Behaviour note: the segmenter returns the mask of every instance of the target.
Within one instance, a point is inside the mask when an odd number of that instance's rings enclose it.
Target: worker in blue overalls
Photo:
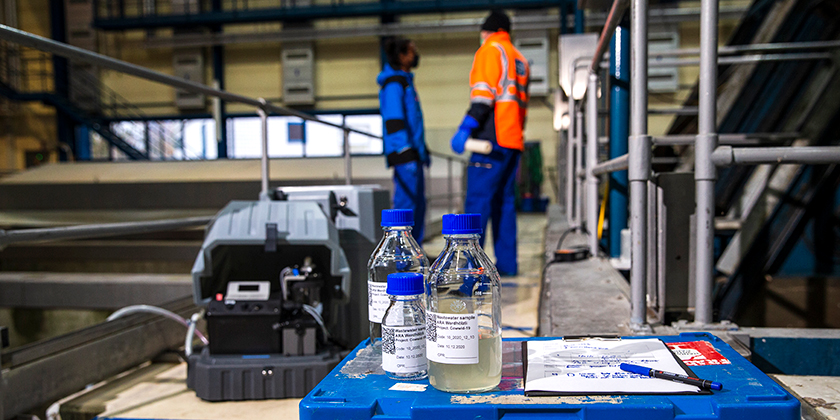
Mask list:
[[[425,140],[423,117],[419,100],[414,84],[414,76],[410,70],[417,67],[419,62],[419,54],[416,47],[412,41],[404,38],[392,38],[383,43],[387,61],[377,79],[380,89],[380,110],[384,127],[384,152],[388,167],[394,168],[393,178],[394,186],[393,209],[413,209],[415,223],[411,234],[421,244],[424,236],[424,224],[426,209],[424,173],[424,166],[429,166],[430,161]]]
[[[530,72],[528,62],[512,43],[510,36],[510,20],[504,12],[494,10],[481,25],[482,45],[475,55],[470,75],[470,106],[458,130],[451,140],[452,149],[459,154],[470,149],[469,143],[487,146],[474,149],[467,172],[467,192],[465,202],[465,213],[481,213],[481,225],[484,232],[488,220],[492,220],[493,235],[497,269],[501,275],[512,276],[518,272],[515,197],[515,184],[520,155],[524,147],[523,135],[529,98],[528,89]],[[483,248],[485,236],[483,232],[480,241]]]

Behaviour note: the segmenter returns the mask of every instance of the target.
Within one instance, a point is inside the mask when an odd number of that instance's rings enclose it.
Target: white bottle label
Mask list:
[[[397,373],[418,373],[427,370],[425,331],[425,326],[387,327],[382,325],[382,364],[383,368],[386,372]]]
[[[368,303],[369,321],[375,323],[381,323],[384,315],[390,303],[390,300],[386,292],[387,286],[387,282],[380,282],[368,281]]]
[[[430,361],[448,364],[479,364],[479,333],[477,316],[473,313],[465,314],[447,314],[431,312],[427,312],[426,325],[426,338],[427,356]]]

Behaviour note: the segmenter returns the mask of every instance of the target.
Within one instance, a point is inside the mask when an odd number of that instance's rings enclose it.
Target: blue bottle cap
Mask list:
[[[405,272],[403,273],[395,273],[387,275],[387,284],[386,293],[390,295],[395,295],[399,296],[424,294],[424,278],[423,274],[414,272]]]
[[[381,226],[387,227],[414,226],[413,210],[409,209],[387,209],[382,211],[381,216]]]
[[[447,214],[443,216],[442,225],[443,223],[442,234],[446,235],[467,234],[480,234],[482,230],[480,225],[481,221],[481,217],[480,214]]]

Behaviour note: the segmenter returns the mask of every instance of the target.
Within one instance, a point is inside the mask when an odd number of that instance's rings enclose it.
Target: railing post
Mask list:
[[[584,198],[583,179],[579,176],[579,172],[584,168],[583,149],[583,110],[575,110],[576,125],[575,140],[575,170],[573,175],[575,184],[575,200],[574,223],[574,228],[581,228],[583,225],[583,204]]]
[[[717,145],[716,120],[717,58],[718,38],[718,0],[701,0],[699,101],[698,118],[698,133],[695,148],[696,216],[696,237],[695,324],[709,324],[713,322],[712,297],[714,270],[714,188],[717,172],[711,156]]]
[[[257,112],[260,118],[261,126],[261,145],[262,149],[261,166],[261,185],[260,200],[269,200],[269,176],[270,178],[269,169],[268,140],[268,135],[267,112],[262,108],[258,108]],[[264,104],[267,102],[261,97],[259,101]]]
[[[575,67],[573,63],[571,66],[570,80],[569,111],[569,125],[567,133],[567,154],[566,158],[567,162],[566,191],[566,208],[567,220],[570,228],[575,228],[575,216],[574,212],[575,208],[576,163],[575,156],[575,134],[576,120],[575,101],[573,88],[574,74]]]
[[[598,257],[598,238],[597,234],[598,214],[599,207],[598,200],[598,177],[593,174],[592,170],[598,162],[598,140],[597,119],[598,117],[597,92],[598,77],[596,73],[589,73],[588,78],[588,82],[586,108],[586,163],[585,170],[586,176],[585,180],[586,184],[586,226],[589,233],[588,240],[590,251],[593,257]]]
[[[646,324],[646,301],[647,261],[646,257],[647,245],[647,184],[651,171],[650,160],[651,155],[650,138],[647,134],[647,96],[648,40],[647,32],[648,0],[632,0],[631,9],[631,110],[630,133],[628,152],[629,165],[628,170],[628,177],[630,185],[631,217],[631,314],[630,323],[632,329],[642,329]]]
[[[448,209],[450,212],[454,212],[454,202],[452,180],[453,182],[452,163],[452,158],[447,156],[447,180],[448,202]]]
[[[352,173],[351,160],[350,147],[349,136],[350,132],[346,129],[343,130],[344,135],[343,137],[344,153],[345,175],[345,185],[352,185]]]

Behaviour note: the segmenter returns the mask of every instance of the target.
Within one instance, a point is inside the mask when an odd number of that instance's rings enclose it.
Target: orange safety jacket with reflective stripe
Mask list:
[[[490,106],[493,110],[495,126],[495,139],[499,146],[511,149],[524,150],[523,132],[526,119],[529,96],[528,89],[530,72],[527,60],[513,45],[507,32],[499,31],[488,37],[476,53],[470,75],[471,96],[471,104],[482,104]]]

